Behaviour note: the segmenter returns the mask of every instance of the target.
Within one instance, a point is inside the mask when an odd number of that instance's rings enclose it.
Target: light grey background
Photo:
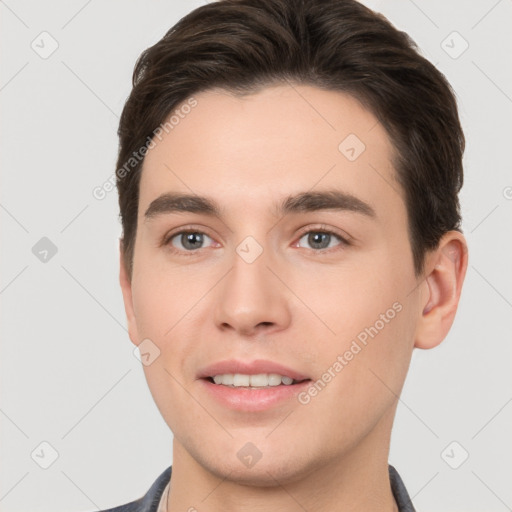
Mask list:
[[[121,234],[115,190],[100,202],[91,192],[113,174],[116,159],[118,115],[130,90],[132,67],[141,51],[158,40],[182,16],[204,2],[198,1],[54,0],[49,2],[0,0],[2,55],[0,83],[2,188],[0,193],[2,338],[0,365],[1,394],[0,510],[4,512],[39,511],[91,511],[119,505],[140,497],[172,460],[172,436],[154,404],[125,327],[125,318],[118,278],[118,238]],[[452,331],[440,347],[430,351],[416,351],[401,399],[392,438],[390,461],[400,471],[418,511],[512,511],[511,424],[511,254],[510,215],[512,206],[511,125],[510,0],[450,1],[377,0],[369,3],[414,38],[426,56],[447,76],[457,93],[466,136],[465,185],[461,197],[470,261],[460,308]],[[36,245],[45,236],[58,248],[54,257]],[[48,442],[59,456],[47,470],[39,466],[51,462],[52,449],[40,443]],[[450,468],[460,463],[467,450],[469,458],[457,469]],[[53,44],[59,44],[55,52],[47,56]]]

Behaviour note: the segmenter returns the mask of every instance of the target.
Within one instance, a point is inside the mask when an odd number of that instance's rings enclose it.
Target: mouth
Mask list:
[[[250,375],[240,373],[232,374],[226,373],[228,374],[220,374],[205,378],[210,382],[219,385],[235,388],[260,389],[271,388],[279,386],[289,386],[297,384],[309,379],[296,380],[288,376],[274,373],[267,374],[263,373]]]
[[[281,405],[287,400],[291,401],[311,382],[311,378],[290,368],[270,361],[258,360],[250,362],[232,360],[218,363],[209,366],[200,371],[197,377],[203,383],[203,387],[208,397],[213,399],[222,406],[234,410],[249,412],[263,411]]]

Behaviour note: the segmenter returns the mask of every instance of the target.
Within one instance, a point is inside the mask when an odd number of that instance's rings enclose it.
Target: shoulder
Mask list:
[[[100,511],[101,512],[157,512],[159,503],[163,493],[170,479],[172,470],[172,466],[169,466],[166,470],[161,473],[144,496],[136,500],[114,508]]]

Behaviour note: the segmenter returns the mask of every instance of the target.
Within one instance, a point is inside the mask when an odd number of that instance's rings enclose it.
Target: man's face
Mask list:
[[[258,484],[289,481],[362,451],[371,457],[374,448],[385,443],[411,355],[415,329],[421,310],[408,233],[407,213],[391,162],[392,146],[383,128],[372,115],[349,96],[312,87],[283,85],[239,99],[222,91],[209,91],[196,95],[197,104],[146,154],[141,178],[138,221],[131,288],[124,288],[132,340],[136,345],[148,338],[161,353],[144,371],[155,402],[174,434],[176,450],[215,474]],[[169,202],[152,203],[165,193],[207,198],[219,207],[218,217],[200,209],[171,210]],[[289,208],[279,209],[286,200],[302,194],[316,194],[331,191],[343,194],[337,208],[321,209],[307,197],[286,203]]]

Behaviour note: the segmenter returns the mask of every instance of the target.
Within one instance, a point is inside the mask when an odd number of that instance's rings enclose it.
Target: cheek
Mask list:
[[[319,391],[305,408],[305,414],[310,417],[324,418],[325,423],[331,426],[330,430],[333,446],[341,445],[349,439],[354,440],[370,431],[384,415],[391,411],[397,399],[406,376],[412,351],[412,334],[410,313],[404,308],[384,325],[374,320],[366,323],[362,330],[358,327],[352,330],[357,334],[340,335],[322,355],[322,362],[318,361],[316,387]]]
[[[132,286],[133,302],[138,332],[141,339],[150,339],[158,348],[160,355],[154,365],[144,367],[148,383],[159,389],[162,378],[166,383],[166,387],[175,386],[174,382],[166,370],[182,381],[181,375],[187,370],[187,378],[191,364],[194,364],[197,353],[197,341],[204,337],[201,331],[206,324],[204,316],[208,313],[204,296],[213,285],[196,272],[188,268],[164,268],[157,264],[140,265],[140,271],[134,275]]]
[[[169,336],[173,326],[178,325],[180,321],[200,298],[203,287],[200,279],[192,279],[191,273],[184,268],[171,268],[161,256],[156,257],[147,250],[141,250],[134,270],[134,276],[132,284],[132,290],[134,311],[140,335],[161,341]]]
[[[199,411],[191,403],[190,394],[189,396],[179,383],[182,379],[165,359],[165,357],[158,357],[151,365],[143,367],[146,380],[153,399],[162,417],[173,432],[179,432],[181,424],[189,425],[197,423],[195,417],[199,415]],[[182,411],[188,411],[185,416]]]
[[[143,275],[139,274],[133,281],[132,288],[134,313],[136,318],[139,335],[145,338],[155,339],[160,339],[165,330],[170,328],[172,319],[168,315],[169,311],[172,311],[172,293],[166,292],[166,288],[153,281],[146,271]]]
[[[364,272],[353,269],[345,270],[338,275],[318,277],[321,292],[315,293],[310,300],[319,316],[332,330],[321,337],[322,351],[310,345],[311,355],[315,359],[316,375],[321,376],[330,369],[336,374],[332,388],[332,400],[346,400],[350,403],[355,398],[371,407],[394,396],[387,387],[398,393],[407,372],[413,346],[415,322],[415,308],[412,296],[408,296],[409,286],[409,276],[390,271],[390,265],[375,266]]]
[[[326,336],[334,341],[346,342],[377,323],[378,331],[389,330],[388,326],[401,314],[396,311],[402,308],[405,297],[403,290],[407,290],[406,279],[383,265],[378,266],[379,262],[375,262],[371,265],[358,261],[358,265],[344,266],[337,269],[327,269],[316,273],[315,280],[308,279],[307,289],[302,290],[302,296],[307,297],[307,303],[310,308],[330,328],[331,334],[326,329]]]

